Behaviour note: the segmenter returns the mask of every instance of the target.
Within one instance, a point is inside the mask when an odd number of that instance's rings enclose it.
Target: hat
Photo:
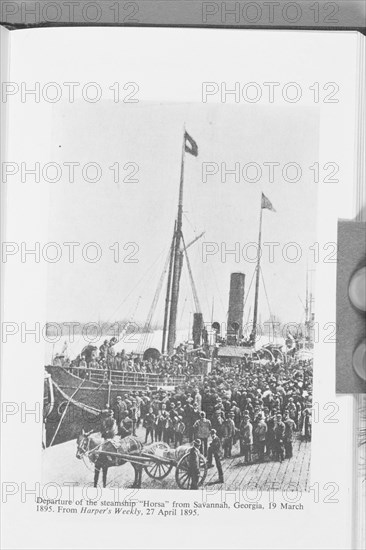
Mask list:
[[[201,446],[201,440],[197,438],[197,439],[194,440],[193,443],[194,446],[199,447]]]
[[[211,434],[215,434],[218,432],[214,429],[211,429]]]
[[[119,394],[116,398],[117,400],[121,400],[122,398]]]

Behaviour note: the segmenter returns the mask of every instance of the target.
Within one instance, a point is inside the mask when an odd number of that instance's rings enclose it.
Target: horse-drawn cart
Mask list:
[[[77,458],[88,458],[95,466],[96,475],[95,484],[98,479],[100,470],[103,469],[103,481],[105,486],[108,467],[119,466],[129,462],[135,470],[135,486],[141,486],[141,476],[143,469],[151,479],[162,480],[168,476],[175,466],[175,480],[180,489],[191,489],[192,479],[189,463],[189,454],[190,446],[183,445],[175,449],[170,448],[168,444],[163,442],[157,442],[143,446],[139,440],[131,435],[122,439],[116,438],[107,440],[103,440],[99,434],[89,434],[83,433],[78,440]],[[199,473],[198,486],[202,486],[207,474],[207,464],[203,455],[199,453]]]
[[[180,489],[190,489],[192,480],[189,470],[189,451],[190,447],[185,446],[181,446],[175,449],[171,449],[166,443],[156,442],[145,448],[142,455],[148,459],[145,468],[146,473],[153,479],[161,480],[165,478],[175,466],[175,479],[177,484]],[[207,475],[207,466],[206,461],[203,455],[199,453],[199,465],[200,469],[198,485],[202,485]]]

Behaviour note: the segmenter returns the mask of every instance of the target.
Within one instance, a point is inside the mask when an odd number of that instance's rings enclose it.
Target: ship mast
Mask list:
[[[174,351],[174,347],[176,339],[176,329],[180,281],[183,263],[183,258],[185,253],[188,263],[188,258],[186,252],[187,247],[185,247],[182,230],[183,206],[184,165],[186,152],[195,157],[198,156],[198,145],[183,127],[183,139],[181,157],[181,164],[178,207],[171,248],[168,279],[166,295],[162,345],[162,353],[165,354],[167,342],[167,354],[172,355]],[[189,246],[198,240],[202,234],[188,245]]]
[[[256,340],[257,330],[258,307],[259,293],[260,271],[261,248],[262,226],[262,217],[263,207],[261,203],[260,214],[259,232],[258,243],[258,254],[256,270],[255,296],[253,316],[253,324],[250,339],[251,344],[254,345]]]
[[[163,328],[162,347],[161,351],[163,355],[165,353],[166,345],[167,332],[169,319],[169,312],[171,301],[171,294],[172,282],[173,268],[175,253],[175,249],[176,231],[177,223],[175,223],[172,242],[170,252],[170,256],[168,276],[168,280],[167,285],[165,302],[164,321]]]
[[[262,228],[262,217],[263,209],[267,209],[276,212],[270,200],[262,193],[261,197],[260,218],[259,226],[258,249],[258,254],[256,270],[255,300],[254,304],[253,321],[253,325],[249,340],[251,345],[254,345],[256,340],[257,332],[258,306],[259,292],[260,270],[261,250]]]
[[[181,168],[179,192],[178,209],[175,230],[174,247],[172,272],[171,295],[170,310],[167,345],[167,350],[169,355],[173,354],[176,337],[176,328],[178,305],[180,278],[183,258],[181,252],[182,228],[183,206],[183,193],[184,171],[185,143],[185,129],[183,133],[183,138],[181,162]]]

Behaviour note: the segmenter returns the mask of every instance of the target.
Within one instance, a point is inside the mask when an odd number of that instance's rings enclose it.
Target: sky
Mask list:
[[[189,249],[189,256],[204,318],[210,321],[213,307],[214,319],[224,323],[227,315],[230,272],[239,271],[246,273],[246,295],[256,264],[231,254],[222,257],[221,252],[258,241],[261,192],[270,199],[276,211],[263,210],[262,241],[277,243],[273,263],[269,258],[268,246],[263,249],[262,268],[270,309],[261,283],[259,310],[262,321],[269,318],[269,310],[284,322],[300,322],[304,315],[303,307],[307,265],[312,270],[314,255],[310,248],[316,240],[317,185],[309,168],[317,161],[319,123],[317,107],[282,106],[178,104],[156,103],[118,104],[104,100],[97,104],[75,103],[64,106],[60,101],[53,111],[50,148],[53,160],[63,166],[65,162],[99,163],[103,174],[99,182],[84,182],[77,168],[75,183],[69,183],[67,167],[62,170],[62,178],[50,191],[48,242],[80,242],[74,262],[70,264],[66,247],[59,262],[48,265],[47,313],[49,321],[78,321],[83,322],[112,321],[134,317],[138,323],[145,322],[166,261],[176,215],[184,125],[199,146],[198,158],[185,154],[183,230],[186,244],[204,231],[205,235]],[[189,327],[194,307],[187,269],[183,269],[177,327],[183,329]],[[235,181],[229,174],[221,182],[221,164],[225,162],[228,169],[240,162],[240,169],[253,161],[261,166],[262,174],[258,182]],[[295,161],[302,169],[302,179],[296,183],[287,183],[281,175],[282,166]],[[84,260],[80,250],[88,242],[97,242],[102,252],[100,261],[93,263]],[[132,170],[131,165],[123,169],[126,163],[134,163],[140,170],[131,178],[139,181],[114,182],[111,167],[118,161],[122,180]],[[283,260],[289,242],[296,242],[301,248],[301,258],[295,263]],[[203,163],[216,163],[219,171],[204,182],[202,176]],[[159,324],[163,318],[164,282],[153,321]],[[274,182],[270,182],[265,162],[280,162]],[[254,301],[253,284],[246,303],[244,319],[248,317]],[[110,247],[118,242],[121,254],[118,263]],[[216,252],[203,260],[203,253],[208,244]],[[288,246],[287,251],[292,258],[296,249]],[[250,248],[247,255],[254,259],[255,249]],[[134,263],[126,261],[133,251]]]

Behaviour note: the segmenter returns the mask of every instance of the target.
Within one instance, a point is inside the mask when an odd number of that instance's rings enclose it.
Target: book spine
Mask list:
[[[354,478],[355,485],[354,490],[354,509],[353,548],[360,550],[366,550],[366,393],[354,397]],[[366,117],[366,72],[365,68],[366,58],[366,38],[360,35],[358,55],[359,59],[359,77],[358,90],[359,94],[356,125],[357,131],[356,172],[355,193],[354,200],[356,221],[366,222],[366,127],[365,123]]]

